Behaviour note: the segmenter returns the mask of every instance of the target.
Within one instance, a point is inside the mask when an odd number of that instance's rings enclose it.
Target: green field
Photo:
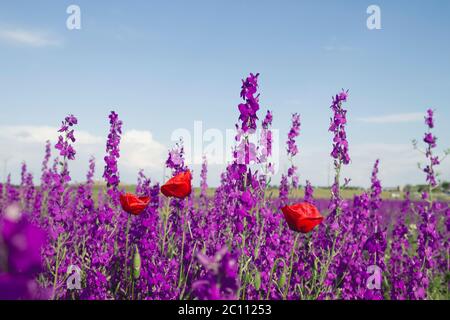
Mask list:
[[[356,195],[362,194],[365,190],[361,188],[349,188],[341,190],[342,198],[349,199],[353,198]],[[386,200],[399,200],[403,199],[403,192],[399,191],[383,191],[382,198]],[[314,197],[317,199],[329,199],[331,195],[329,188],[319,187],[315,188]],[[305,189],[301,188],[293,191],[291,188],[290,195],[291,198],[303,198]],[[441,201],[450,201],[450,196],[444,193],[436,192],[434,194],[435,199]],[[279,196],[278,187],[270,187],[267,192],[267,196],[271,198],[275,198]],[[124,185],[126,192],[134,193],[136,189],[136,185]],[[94,195],[97,195],[100,189],[101,188],[105,188],[105,186],[101,184],[96,184],[94,187]],[[411,193],[412,200],[420,200],[420,193],[416,191]],[[209,197],[213,196],[216,188],[209,188],[207,193]],[[199,188],[194,188],[195,195],[197,196],[201,193]]]

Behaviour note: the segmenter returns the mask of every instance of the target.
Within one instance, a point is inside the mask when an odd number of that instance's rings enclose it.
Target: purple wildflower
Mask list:
[[[170,150],[168,154],[168,158],[166,161],[166,167],[172,170],[172,175],[175,176],[178,174],[187,170],[187,166],[185,165],[184,152],[183,142],[180,138],[180,141],[176,143],[175,147],[171,150]]]
[[[314,204],[314,189],[309,180],[307,180],[306,183],[305,190],[304,201],[309,203]]]
[[[434,127],[434,120],[433,115],[434,117],[434,111],[432,109],[428,109],[427,111],[427,115],[425,117],[425,122],[429,129],[433,129]]]
[[[296,142],[296,138],[299,136],[301,123],[300,122],[300,115],[296,113],[295,112],[292,116],[292,125],[290,130],[288,134],[287,149],[287,154],[292,157],[296,156],[298,152],[298,148]]]
[[[371,198],[372,208],[373,210],[377,210],[380,208],[382,189],[380,180],[378,179],[379,167],[379,159],[377,159],[374,165],[372,173],[371,182],[371,192],[370,196]]]
[[[0,299],[41,299],[46,298],[44,290],[36,283],[35,278],[43,269],[41,251],[47,239],[46,235],[42,229],[31,223],[27,217],[22,214],[17,206],[12,205],[6,208],[6,214],[4,218],[0,219],[0,244],[4,244],[6,248],[7,258],[7,273],[0,272]],[[0,247],[0,253],[4,249]]]

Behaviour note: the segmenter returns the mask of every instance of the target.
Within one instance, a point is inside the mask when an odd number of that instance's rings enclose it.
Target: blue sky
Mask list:
[[[348,133],[354,160],[346,172],[358,186],[368,183],[370,167],[377,157],[381,158],[382,177],[388,185],[422,182],[424,176],[415,168],[416,156],[409,146],[412,138],[421,138],[424,127],[420,116],[429,106],[437,110],[437,131],[440,147],[450,146],[450,133],[445,124],[450,121],[450,19],[450,2],[445,1],[89,1],[59,1],[43,0],[38,2],[22,1],[0,3],[0,128],[0,162],[9,159],[7,168],[16,177],[21,160],[26,160],[37,175],[45,139],[54,138],[45,128],[57,126],[66,113],[74,113],[80,120],[79,129],[90,142],[80,148],[80,155],[72,170],[76,179],[82,180],[89,152],[96,155],[100,168],[103,147],[99,137],[105,137],[108,129],[107,113],[114,108],[125,122],[125,130],[131,132],[123,175],[125,181],[132,182],[140,164],[160,181],[163,173],[156,163],[161,157],[130,155],[137,143],[143,151],[160,153],[171,145],[171,133],[178,128],[192,130],[194,121],[201,120],[205,128],[232,129],[238,115],[240,80],[250,72],[261,72],[260,83],[262,112],[269,107],[274,113],[274,128],[279,129],[283,139],[288,129],[291,113],[299,112],[302,117],[301,155],[298,160],[302,179],[308,178],[317,184],[327,184],[327,179],[331,136],[327,131],[331,96],[342,88],[350,88]],[[381,8],[382,30],[367,30],[367,6],[375,4]],[[81,30],[68,30],[66,7],[76,3],[81,9]],[[216,184],[221,167],[211,168],[211,183]],[[450,166],[444,163],[441,169],[444,179],[450,179]],[[25,132],[35,138],[30,140],[16,138]],[[138,141],[139,132],[146,137],[146,141]]]

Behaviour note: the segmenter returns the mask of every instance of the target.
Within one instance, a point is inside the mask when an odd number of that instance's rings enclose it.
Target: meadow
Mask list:
[[[412,146],[424,154],[423,176],[427,188],[419,193],[385,191],[378,177],[380,163],[375,157],[368,190],[348,188],[349,180],[341,175],[342,168],[351,162],[351,149],[346,136],[348,91],[342,91],[333,96],[330,107],[324,106],[324,112],[329,111],[330,156],[334,163],[334,178],[331,188],[315,188],[307,181],[301,186],[301,153],[301,114],[293,113],[285,150],[291,165],[277,186],[270,184],[272,143],[271,127],[274,114],[270,110],[262,111],[259,102],[258,74],[251,74],[241,81],[240,102],[236,109],[236,143],[232,160],[221,175],[220,187],[208,188],[208,165],[205,157],[201,172],[192,172],[185,162],[182,140],[169,151],[166,166],[171,175],[163,184],[153,180],[142,171],[138,173],[136,185],[122,185],[118,168],[123,123],[114,111],[109,114],[110,129],[105,152],[102,185],[94,181],[95,159],[91,159],[84,184],[73,184],[70,172],[71,161],[75,159],[77,118],[70,114],[62,121],[57,145],[46,143],[40,178],[33,176],[23,163],[20,185],[13,185],[10,180],[0,185],[0,299],[107,300],[235,300],[312,300],[339,299],[394,300],[449,299],[450,261],[449,243],[450,211],[448,196],[438,192],[437,168],[448,152],[441,157],[436,155],[437,139],[432,133],[435,126],[434,110],[424,112],[424,138]],[[201,187],[192,187],[192,174],[200,174]],[[249,141],[259,127],[261,132],[257,146]],[[400,195],[393,200],[393,193]]]

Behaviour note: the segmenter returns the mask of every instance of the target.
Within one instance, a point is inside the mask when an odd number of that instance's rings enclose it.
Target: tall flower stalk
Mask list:
[[[64,159],[60,164],[62,168],[61,173],[61,178],[66,182],[70,182],[70,175],[68,169],[68,164],[67,160],[75,160],[76,151],[73,147],[72,143],[75,143],[76,139],[74,135],[74,131],[73,127],[79,123],[76,117],[72,115],[68,115],[62,123],[61,127],[58,132],[62,134],[58,137],[58,141],[55,147],[59,151],[59,155]]]
[[[340,193],[341,185],[341,174],[342,166],[350,164],[349,148],[346,131],[347,118],[346,120],[347,110],[343,108],[343,102],[346,102],[348,97],[348,91],[342,91],[333,97],[331,108],[333,115],[329,129],[329,131],[333,133],[333,148],[331,155],[334,160],[334,165],[335,175],[334,182],[331,188],[332,200],[330,204],[331,216],[332,220],[341,214],[342,198]]]
[[[273,140],[273,136],[271,128],[273,119],[272,111],[268,110],[264,119],[261,124],[261,132],[259,146],[258,148],[260,152],[259,151],[258,163],[264,165],[262,169],[265,177],[264,178],[267,185],[270,183],[268,176],[274,173],[273,163],[269,162],[271,155],[272,157]]]
[[[240,113],[239,120],[240,124],[236,124],[237,133],[236,137],[237,147],[234,152],[234,159],[237,164],[248,166],[257,160],[256,147],[250,140],[250,136],[255,133],[257,126],[256,122],[258,119],[257,112],[260,110],[258,88],[258,80],[259,74],[250,73],[250,74],[246,79],[242,81],[240,96],[245,102],[239,104],[238,107]],[[243,188],[246,188],[246,175],[244,175],[244,184]]]
[[[286,149],[288,160],[290,165],[287,171],[287,174],[283,174],[281,178],[280,189],[279,193],[280,193],[281,206],[286,205],[288,201],[290,188],[289,183],[291,184],[292,188],[297,189],[298,187],[299,179],[297,173],[297,168],[294,163],[294,158],[299,152],[296,140],[300,133],[301,124],[300,119],[300,115],[297,113],[293,113],[291,121],[291,127],[288,134],[288,138],[286,144]]]
[[[426,201],[426,206],[419,205],[415,207],[421,218],[417,241],[417,250],[418,256],[413,258],[413,268],[416,272],[410,290],[414,293],[412,297],[416,299],[421,299],[427,297],[430,286],[430,281],[434,278],[433,269],[437,266],[439,251],[439,234],[437,230],[438,220],[433,194],[438,185],[437,180],[436,168],[447,155],[447,151],[442,159],[435,155],[434,150],[437,146],[437,137],[432,133],[435,126],[434,113],[433,109],[428,109],[425,118],[425,122],[427,129],[424,135],[423,141],[426,147],[423,152],[427,160],[427,164],[423,170],[426,175],[426,180],[428,189],[422,193],[422,199]],[[413,140],[413,144],[415,149],[419,150],[417,141]]]
[[[208,162],[206,156],[203,157],[201,172],[200,175],[201,180],[200,185],[200,197],[204,203],[205,205],[207,201],[208,184],[207,180],[208,170]]]
[[[119,193],[118,187],[120,183],[120,176],[118,168],[118,160],[120,157],[120,144],[122,132],[122,122],[119,118],[116,112],[112,111],[109,116],[110,126],[110,133],[109,131],[106,147],[106,152],[107,154],[104,158],[105,164],[103,176],[107,184],[108,194],[113,204],[117,206],[119,202]]]

